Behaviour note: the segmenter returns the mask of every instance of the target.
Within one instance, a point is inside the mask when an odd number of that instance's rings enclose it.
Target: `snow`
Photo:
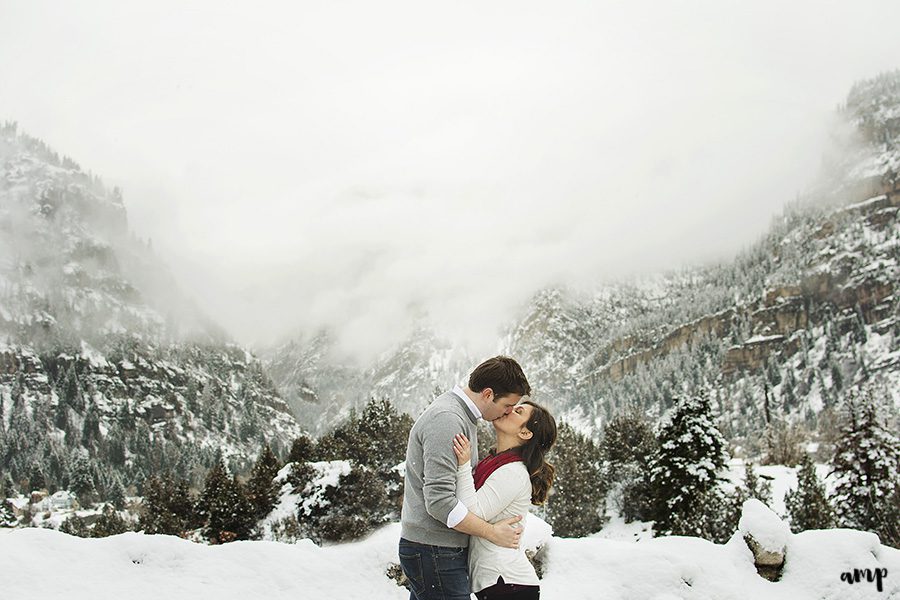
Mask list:
[[[848,205],[836,212],[849,212],[865,208],[874,205],[887,202],[887,195],[879,195],[865,200]]]
[[[745,340],[744,345],[758,344],[770,342],[775,341],[779,341],[784,339],[784,335],[771,335],[767,336],[761,335],[757,335]]]
[[[274,531],[282,521],[296,515],[300,512],[308,515],[315,506],[323,506],[327,503],[324,497],[328,487],[337,487],[341,476],[349,474],[352,468],[350,461],[344,460],[324,461],[308,463],[314,470],[314,475],[307,485],[301,490],[296,490],[288,483],[288,479],[294,467],[294,463],[289,463],[280,469],[274,481],[283,484],[277,504],[262,523],[263,539],[276,542],[277,537]]]
[[[320,547],[307,540],[292,544],[258,541],[208,546],[173,537],[129,533],[102,539],[82,539],[39,528],[18,529],[0,533],[0,556],[4,557],[4,596],[80,599],[163,598],[174,600],[213,596],[221,600],[323,598],[407,599],[409,594],[385,575],[388,566],[396,562],[399,524],[393,523],[358,542]],[[630,600],[714,599],[721,600],[774,600],[892,598],[900,595],[900,557],[900,551],[880,545],[873,534],[849,530],[810,531],[795,535],[781,531],[787,558],[781,581],[772,583],[757,575],[751,554],[739,531],[724,546],[690,537],[667,537],[628,542],[593,537],[571,539],[549,538],[549,526],[530,516],[526,529],[526,546],[534,539],[546,540],[542,595],[548,598]],[[882,597],[873,583],[863,582],[850,586],[840,579],[841,573],[854,568],[887,569]],[[778,528],[756,506],[747,517],[750,530],[761,536]]]
[[[780,465],[760,465],[753,463],[759,478],[771,484],[772,496],[772,503],[769,507],[780,517],[788,516],[784,499],[786,492],[797,488],[797,468]],[[729,461],[726,469],[722,474],[727,482],[722,486],[726,491],[731,492],[738,486],[744,484],[745,468],[745,461],[736,458]],[[828,477],[832,467],[825,463],[816,464],[816,472],[818,477],[824,484],[827,492],[832,491],[835,483],[833,477]]]
[[[549,542],[552,538],[552,527],[547,523],[529,512],[526,516],[524,526],[525,528],[522,535],[521,546],[526,550],[536,551]]]
[[[772,497],[772,505],[769,507],[776,513],[781,516],[785,516],[787,513],[784,499],[786,492],[797,488],[797,469],[781,465],[766,465],[756,467],[757,475],[761,480],[765,479],[771,483]]]
[[[129,598],[136,599],[217,597],[223,599],[270,598],[404,598],[409,596],[383,573],[389,561],[395,560],[397,528],[385,528],[363,543],[320,549],[307,540],[294,545],[265,542],[237,542],[219,546],[205,546],[170,536],[151,536],[133,533],[95,540],[75,538],[53,531],[33,528],[20,530],[0,537],[0,552],[5,558],[6,566],[19,571],[14,578],[5,577],[4,596],[65,598]]]
[[[626,523],[624,518],[620,515],[609,509],[607,512],[608,519],[601,531],[590,536],[604,539],[636,542],[653,538],[652,526],[654,522],[634,521]]]
[[[785,548],[791,535],[790,528],[775,513],[759,500],[755,499],[750,499],[744,502],[742,509],[742,515],[739,522],[739,531],[744,536],[751,536],[763,549],[775,552],[782,552]]]
[[[95,349],[82,339],[81,344],[81,356],[87,360],[88,360],[92,367],[96,369],[103,369],[111,366],[104,356],[99,351]]]
[[[341,476],[349,474],[353,468],[349,460],[337,460],[335,461],[325,461],[308,463],[316,470],[316,475],[307,487],[306,490],[313,490],[313,492],[304,496],[301,504],[303,512],[308,514],[312,507],[318,505],[320,506],[325,504],[324,495],[327,487],[337,487]]]

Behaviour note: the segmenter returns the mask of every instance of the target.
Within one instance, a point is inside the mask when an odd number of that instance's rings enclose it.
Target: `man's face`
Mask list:
[[[489,398],[491,401],[483,411],[483,418],[488,421],[492,421],[498,418],[510,413],[515,406],[520,402],[523,396],[516,394],[511,394],[498,398],[493,397],[493,393],[491,390]]]

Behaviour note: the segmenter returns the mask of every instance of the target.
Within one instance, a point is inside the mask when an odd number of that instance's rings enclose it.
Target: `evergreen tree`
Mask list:
[[[69,413],[70,409],[67,403],[59,402],[54,409],[55,418],[54,416],[54,423],[55,427],[65,432],[69,427],[69,423],[70,417]]]
[[[241,393],[240,403],[244,409],[237,427],[239,436],[242,441],[246,442],[257,437],[260,431],[260,418],[257,405],[252,394],[242,390]]]
[[[60,526],[59,531],[66,534],[84,538],[88,538],[91,537],[90,529],[85,519],[75,514],[71,514]]]
[[[255,519],[260,520],[270,513],[277,501],[281,485],[275,483],[275,479],[281,466],[277,458],[272,451],[269,445],[266,445],[261,452],[252,470],[251,476],[247,484],[247,496],[253,506]]]
[[[41,465],[34,461],[29,472],[29,487],[33,490],[41,490],[47,488],[47,484]]]
[[[900,485],[900,439],[885,428],[870,389],[866,388],[859,393],[853,391],[846,400],[844,408],[845,422],[832,459],[832,471],[837,480],[831,499],[839,521],[845,527],[876,532],[886,544],[899,545],[898,524],[900,520],[900,511],[897,507],[898,489]]]
[[[96,443],[101,440],[100,425],[100,418],[96,407],[92,400],[85,412],[82,429],[81,444],[86,448],[93,450]]]
[[[109,430],[106,440],[106,456],[108,461],[112,466],[120,469],[125,466],[127,456],[126,449],[126,443],[122,431],[119,426],[114,424]]]
[[[125,488],[120,475],[114,473],[111,478],[111,481],[107,489],[105,498],[115,509],[120,510],[124,509],[126,500],[125,495]]]
[[[604,523],[606,486],[602,478],[602,459],[600,450],[593,440],[579,433],[567,424],[561,423],[558,429],[557,442],[552,452],[553,456],[551,461],[556,468],[555,480],[546,505],[546,517],[558,536],[565,537],[581,537],[600,530]]]
[[[315,450],[315,443],[308,435],[304,434],[294,440],[291,447],[287,461],[290,463],[300,463],[312,460]]]
[[[74,365],[71,365],[67,371],[60,390],[59,395],[62,401],[77,412],[81,412],[85,408],[84,398],[81,385]]]
[[[0,527],[16,527],[17,521],[12,504],[4,497],[0,499]]]
[[[204,489],[198,502],[198,512],[204,520],[204,534],[212,543],[223,543],[228,541],[249,539],[255,524],[252,506],[248,500],[244,490],[236,478],[230,475],[222,457],[220,457],[207,475]]]
[[[340,542],[359,538],[369,533],[376,527],[387,521],[391,507],[384,483],[372,469],[356,463],[349,473],[341,476],[336,487],[326,487],[324,497],[324,501],[310,516],[314,526],[314,536],[319,540]]]
[[[372,398],[366,405],[361,413],[352,412],[349,418],[331,432],[322,437],[318,442],[316,455],[319,460],[352,460],[360,464],[368,466],[383,474],[388,472],[394,466],[404,461],[409,432],[413,423],[409,415],[398,413],[389,400]]]
[[[193,503],[186,484],[183,480],[176,480],[170,476],[157,477],[152,475],[144,483],[144,495],[142,505],[142,512],[139,526],[145,533],[152,534],[182,535],[193,527],[195,523]]]
[[[106,504],[100,516],[90,529],[91,537],[98,538],[121,534],[131,530],[131,526],[111,505]]]
[[[17,495],[18,491],[12,478],[9,472],[5,472],[0,480],[0,499],[5,499]]]
[[[78,453],[72,463],[70,478],[68,484],[68,488],[76,494],[82,506],[87,507],[95,500],[96,490],[93,475],[93,471],[89,459],[81,453]]]
[[[308,484],[313,481],[316,474],[315,469],[307,462],[292,462],[290,470],[286,478],[286,482],[292,487],[292,493],[301,494],[305,491]]]
[[[185,404],[188,411],[196,415],[200,407],[199,398],[199,387],[197,383],[193,378],[188,383],[184,394]]]
[[[785,495],[785,504],[790,518],[792,531],[798,532],[810,529],[826,529],[834,527],[835,522],[833,509],[829,503],[824,486],[817,476],[814,463],[807,454],[802,459],[797,473],[798,485],[796,490],[789,490]]]
[[[713,420],[711,403],[705,393],[676,400],[669,420],[663,424],[658,435],[659,449],[651,461],[650,476],[655,508],[655,530],[661,534],[688,535],[717,539],[721,537],[721,517],[727,504],[718,487],[717,474],[726,464],[725,443]]]
[[[603,437],[600,443],[600,451],[603,459],[613,472],[617,471],[631,464],[647,464],[650,456],[656,449],[656,441],[652,428],[648,422],[636,412],[630,412],[615,417],[608,422],[603,432]]]
[[[772,488],[770,480],[761,479],[757,474],[753,462],[745,462],[745,474],[743,487],[739,488],[743,493],[743,497],[740,502],[741,507],[745,500],[752,498],[759,500],[770,508],[772,504]]]
[[[657,449],[657,442],[650,424],[634,410],[615,417],[606,424],[600,446],[605,473],[604,478],[614,488],[610,496],[627,522],[652,519],[652,501],[649,482],[649,460]]]
[[[745,466],[745,472],[743,484],[737,487],[731,496],[720,495],[725,505],[719,518],[719,527],[715,521],[707,522],[707,527],[712,527],[715,532],[707,535],[711,540],[722,541],[738,528],[739,523],[742,513],[744,502],[751,498],[756,499],[771,508],[772,502],[772,495],[771,482],[761,478],[757,475],[753,462],[746,461]],[[718,501],[714,497],[713,504]]]
[[[764,464],[776,464],[788,466],[796,466],[803,456],[802,443],[806,439],[799,426],[788,424],[783,418],[773,418],[766,428],[764,438],[766,449]]]

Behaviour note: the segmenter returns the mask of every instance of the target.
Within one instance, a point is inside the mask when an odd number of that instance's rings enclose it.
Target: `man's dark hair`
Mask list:
[[[531,388],[521,367],[514,359],[506,356],[496,356],[485,361],[476,367],[470,375],[468,386],[473,392],[480,392],[489,387],[494,392],[494,403],[500,398],[512,394],[517,394],[523,396],[531,395]]]

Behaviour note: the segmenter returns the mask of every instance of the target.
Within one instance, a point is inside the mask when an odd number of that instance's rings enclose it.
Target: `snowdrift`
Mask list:
[[[0,531],[0,556],[4,598],[129,599],[176,600],[210,596],[223,600],[326,598],[406,600],[408,593],[385,575],[388,565],[395,562],[399,525],[391,524],[359,542],[320,548],[307,541],[292,545],[262,541],[206,546],[171,537],[130,533],[103,539],[79,539],[51,530],[34,528]],[[875,534],[838,529],[806,532],[781,538],[786,544],[786,562],[779,582],[769,582],[757,574],[750,551],[739,531],[727,544],[719,545],[695,538],[679,537],[658,538],[634,543],[595,538],[567,539],[549,538],[544,551],[543,597],[548,599],[661,600],[692,599],[741,600],[857,599],[900,598],[900,551],[880,545]],[[886,569],[881,593],[873,582],[846,583],[841,575],[854,569]]]

